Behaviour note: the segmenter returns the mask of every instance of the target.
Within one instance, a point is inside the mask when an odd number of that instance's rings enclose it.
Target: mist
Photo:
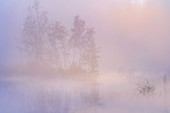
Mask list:
[[[0,112],[11,113],[73,113],[111,113],[115,112],[124,113],[138,113],[143,112],[166,113],[170,112],[170,104],[168,100],[169,96],[169,88],[170,46],[170,9],[169,0],[80,0],[28,0],[1,0],[0,3],[0,107]]]

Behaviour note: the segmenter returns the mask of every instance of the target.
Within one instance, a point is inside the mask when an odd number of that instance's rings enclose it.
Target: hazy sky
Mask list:
[[[51,21],[56,20],[60,21],[61,23],[69,29],[71,28],[72,22],[75,15],[80,15],[82,19],[84,19],[89,27],[94,27],[96,32],[96,39],[98,46],[100,49],[100,70],[112,70],[120,68],[124,68],[145,69],[165,68],[169,67],[170,63],[169,59],[170,55],[170,16],[170,11],[169,0],[68,0],[40,0],[41,9],[47,11]],[[11,63],[18,63],[20,60],[20,55],[16,48],[22,35],[22,31],[24,20],[27,14],[27,8],[33,4],[33,0],[0,0],[0,64]]]

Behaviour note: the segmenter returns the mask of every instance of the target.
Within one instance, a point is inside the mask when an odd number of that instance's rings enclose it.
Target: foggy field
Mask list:
[[[0,112],[11,113],[71,113],[114,113],[112,112],[125,113],[166,113],[163,100],[164,98],[161,90],[162,84],[155,85],[159,88],[157,88],[154,94],[144,96],[139,94],[135,89],[135,83],[129,82],[132,80],[122,73],[111,73],[115,76],[107,75],[100,75],[97,80],[98,84],[93,84],[93,80],[88,80],[84,78],[71,78],[55,77],[51,78],[43,77],[30,77],[26,76],[20,77],[11,77],[1,78],[0,85]],[[94,98],[96,92],[94,92],[96,85],[98,88],[97,92],[99,95],[99,99],[98,103],[93,102]],[[169,100],[167,104],[169,111]]]

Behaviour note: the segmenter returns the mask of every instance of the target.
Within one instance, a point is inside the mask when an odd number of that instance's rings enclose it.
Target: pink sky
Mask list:
[[[154,68],[155,65],[164,66],[169,66],[169,58],[170,54],[169,45],[170,37],[169,31],[170,27],[169,16],[169,6],[167,5],[169,2],[165,0],[146,0],[142,4],[141,1],[134,2],[134,0],[73,0],[68,2],[67,0],[41,0],[41,9],[47,11],[51,20],[57,20],[70,29],[73,21],[73,17],[78,14],[86,21],[87,26],[94,27],[96,31],[96,40],[100,49],[100,68],[103,70],[119,68],[138,68],[149,67]],[[17,57],[18,53],[14,51],[21,35],[22,26],[24,22],[25,17],[27,13],[27,7],[31,5],[32,1],[21,0],[11,1],[1,0],[1,9],[0,13],[3,17],[1,22],[3,26],[1,35],[1,43],[5,46],[0,48],[3,52],[1,59],[5,59],[7,55],[9,57],[8,61],[12,62],[16,62],[17,58],[19,60],[21,59]],[[4,48],[9,49],[6,52]],[[15,56],[15,60],[13,59]]]

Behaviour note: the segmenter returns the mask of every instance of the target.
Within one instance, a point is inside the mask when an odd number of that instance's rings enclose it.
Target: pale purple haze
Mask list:
[[[28,76],[24,76],[20,78],[16,77],[17,75],[10,70],[10,69],[26,62],[29,58],[18,49],[20,46],[23,35],[24,22],[28,13],[28,7],[32,5],[34,0],[0,0],[0,78],[0,99],[0,113],[32,113],[36,112],[39,108],[35,110],[31,103],[38,105],[36,99],[43,93],[47,94],[47,98],[51,99],[55,98],[59,99],[61,106],[71,106],[67,112],[62,110],[58,111],[58,113],[134,113],[170,113],[170,93],[170,84],[169,80],[170,64],[170,0],[39,0],[40,6],[40,10],[48,12],[48,16],[49,22],[58,21],[69,31],[72,27],[74,18],[77,15],[86,22],[86,25],[94,28],[96,44],[99,51],[99,75],[97,79],[99,85],[100,105],[94,108],[89,106],[86,108],[81,106],[80,98],[76,92],[80,91],[84,92],[92,90],[90,86],[84,86],[84,80],[82,79],[78,82],[72,78],[68,80],[58,77],[50,79],[50,77],[44,78],[39,76],[34,78]],[[142,80],[142,83],[153,87],[153,92],[149,92],[148,95],[136,90]],[[8,68],[8,71],[15,75],[10,78],[1,77],[5,75],[1,73],[4,68]],[[10,82],[7,81],[14,81],[18,85],[12,87]],[[47,113],[57,113],[57,111],[51,112],[47,110]],[[80,104],[80,109],[75,107]],[[59,103],[54,103],[58,107]]]

